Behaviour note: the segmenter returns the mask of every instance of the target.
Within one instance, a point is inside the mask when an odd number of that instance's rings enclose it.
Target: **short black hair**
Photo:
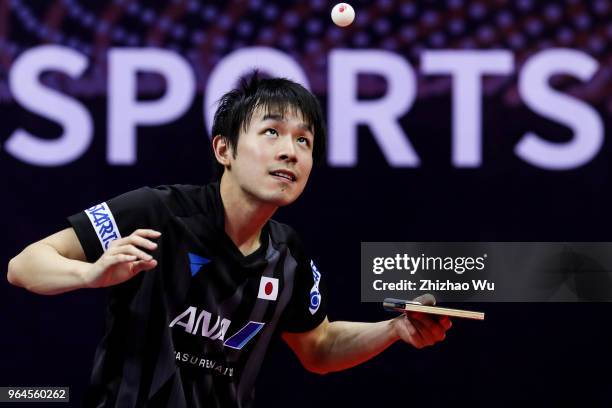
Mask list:
[[[284,115],[289,109],[295,113],[300,113],[314,135],[313,161],[316,165],[323,158],[326,147],[326,135],[324,119],[319,102],[315,96],[301,85],[291,80],[284,78],[262,78],[257,70],[248,76],[241,79],[238,87],[224,94],[219,100],[212,127],[212,137],[219,135],[224,137],[235,155],[240,132],[248,129],[254,110],[263,107],[265,114],[279,114]],[[212,150],[213,178],[219,180],[223,174],[224,168],[216,159]]]

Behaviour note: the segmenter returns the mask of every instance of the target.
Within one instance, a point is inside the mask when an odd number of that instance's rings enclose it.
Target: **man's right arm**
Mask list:
[[[84,250],[73,228],[67,228],[27,247],[9,262],[7,278],[10,283],[38,294],[52,295],[82,288],[104,287],[119,284],[131,278],[141,271],[153,269],[157,264],[154,258],[142,249],[153,251],[158,245],[151,240],[159,237],[161,233],[148,229],[135,230],[131,235],[111,242],[107,251],[94,263],[87,262]]]

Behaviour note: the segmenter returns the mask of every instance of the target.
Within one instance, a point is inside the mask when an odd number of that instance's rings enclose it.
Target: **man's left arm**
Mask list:
[[[420,313],[407,313],[390,320],[372,323],[340,321],[330,322],[326,319],[314,329],[304,333],[295,333],[283,332],[282,337],[298,357],[305,368],[313,372],[321,374],[346,369],[362,363],[372,358],[400,339],[418,348],[432,345],[444,339],[446,331],[451,327],[452,323],[448,317],[438,317]]]

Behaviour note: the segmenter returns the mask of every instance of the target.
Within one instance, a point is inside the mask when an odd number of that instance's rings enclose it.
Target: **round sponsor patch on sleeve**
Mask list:
[[[318,311],[321,301],[321,294],[319,290],[319,284],[321,276],[316,266],[312,260],[311,260],[310,264],[313,275],[314,284],[310,292],[310,299],[309,312],[313,315]]]

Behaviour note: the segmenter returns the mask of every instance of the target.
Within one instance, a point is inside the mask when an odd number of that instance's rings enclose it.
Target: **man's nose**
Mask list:
[[[293,140],[292,136],[286,136],[282,138],[282,142],[279,147],[278,154],[278,159],[284,161],[289,161],[293,162],[297,161],[296,147]]]

